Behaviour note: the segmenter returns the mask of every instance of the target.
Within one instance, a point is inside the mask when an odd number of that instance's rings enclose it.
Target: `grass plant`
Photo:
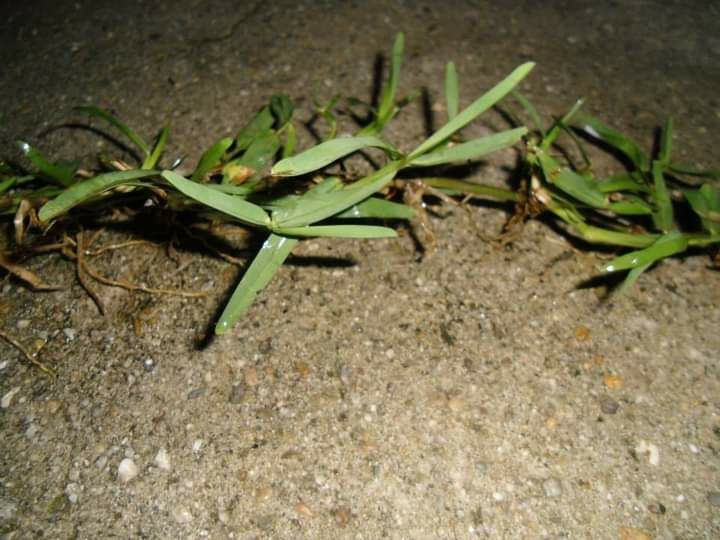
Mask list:
[[[481,138],[462,140],[460,131],[511,93],[533,68],[533,63],[523,64],[465,108],[460,107],[460,81],[454,64],[448,63],[445,74],[447,122],[409,152],[388,140],[382,132],[411,98],[400,99],[397,94],[405,40],[400,33],[393,46],[388,79],[367,122],[351,136],[337,137],[337,109],[342,101],[338,95],[324,105],[317,104],[317,113],[330,127],[324,140],[298,153],[294,105],[286,95],[274,96],[236,135],[221,138],[202,154],[193,172],[183,174],[164,158],[170,129],[162,127],[152,145],[106,109],[86,106],[77,110],[99,120],[123,137],[138,155],[135,166],[118,159],[105,160],[101,169],[88,172],[72,161],[53,162],[28,142],[18,142],[29,167],[0,163],[0,214],[14,223],[14,248],[0,257],[0,266],[37,289],[46,287],[40,279],[12,259],[13,252],[28,251],[28,231],[40,231],[33,244],[42,246],[42,233],[71,224],[77,210],[100,215],[109,207],[124,208],[130,195],[135,201],[152,200],[174,211],[193,212],[200,219],[218,220],[260,231],[267,237],[245,272],[215,326],[215,332],[222,335],[234,325],[276,273],[298,242],[307,237],[364,238],[389,238],[397,236],[389,221],[413,219],[416,209],[385,197],[386,189],[402,171],[416,175],[426,186],[451,196],[466,195],[514,203],[520,219],[548,211],[584,240],[631,249],[603,266],[603,272],[627,271],[625,287],[656,262],[695,246],[703,247],[720,242],[720,196],[715,173],[692,170],[672,162],[672,122],[666,123],[657,153],[645,154],[636,143],[592,117],[581,114],[579,105],[545,129],[531,102],[515,91],[515,96],[534,125],[532,132],[522,125]],[[459,179],[423,176],[425,168],[468,162],[524,141],[522,161],[527,181],[516,191]],[[626,169],[608,178],[597,178],[588,162],[580,169],[554,151],[561,133],[577,143],[585,156],[578,134],[602,143],[621,157]],[[377,149],[385,160],[362,179],[349,180],[330,173],[332,165],[367,149]],[[681,229],[676,217],[678,208],[684,205],[695,214],[694,229]],[[81,234],[73,245],[79,250],[83,242]]]

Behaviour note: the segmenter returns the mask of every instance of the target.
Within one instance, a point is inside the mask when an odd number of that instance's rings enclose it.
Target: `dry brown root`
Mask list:
[[[16,348],[25,358],[28,362],[52,377],[55,377],[55,372],[37,359],[36,356],[39,350],[32,354],[16,340],[0,329],[0,337],[12,346]]]

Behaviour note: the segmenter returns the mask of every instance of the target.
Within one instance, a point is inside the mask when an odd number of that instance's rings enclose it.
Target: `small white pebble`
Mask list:
[[[689,448],[692,454],[698,454],[699,452],[699,451],[698,447],[692,444],[689,444]]]
[[[177,507],[172,509],[171,513],[176,522],[180,524],[185,524],[191,522],[193,517],[189,510],[185,508],[181,507]]]
[[[4,395],[0,401],[0,408],[5,409],[9,408],[15,395],[21,390],[19,386],[11,389]]]
[[[27,329],[30,325],[31,324],[30,320],[26,319],[19,319],[16,324],[17,329],[24,330],[22,329]]]
[[[137,466],[132,459],[126,458],[119,463],[118,469],[118,478],[121,482],[126,483],[130,481],[136,477],[140,473]]]
[[[641,440],[636,447],[635,451],[638,455],[647,454],[649,463],[654,466],[658,466],[660,461],[659,450],[657,446],[651,443]]]
[[[67,339],[70,341],[74,340],[76,336],[76,330],[68,327],[63,329],[63,332]]]
[[[543,482],[543,489],[547,497],[559,497],[562,493],[562,487],[560,481],[555,478],[549,478]]]
[[[204,445],[204,441],[201,439],[196,439],[193,443],[192,447],[192,451],[196,453],[200,451]]]
[[[493,499],[496,501],[503,501],[505,498],[505,494],[501,492],[494,492],[493,495]]]
[[[171,465],[168,452],[162,447],[157,453],[154,459],[154,464],[160,469],[167,471],[171,470]]]

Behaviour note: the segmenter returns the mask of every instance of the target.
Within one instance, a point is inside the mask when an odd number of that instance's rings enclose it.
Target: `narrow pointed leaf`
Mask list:
[[[600,192],[595,181],[559,164],[555,159],[542,151],[538,151],[538,157],[544,174],[548,182],[558,187],[559,189],[578,200],[594,208],[605,208],[608,203],[607,196]]]
[[[397,172],[403,165],[403,161],[392,161],[374,173],[342,189],[325,194],[305,193],[292,207],[273,213],[273,221],[277,227],[300,227],[309,225],[340,213],[368,197],[381,189],[391,182]]]
[[[398,154],[397,150],[389,144],[376,137],[369,136],[365,137],[353,137],[333,139],[315,146],[293,157],[284,159],[275,164],[271,171],[274,176],[297,176],[318,170],[341,158],[345,157],[357,151],[367,147],[374,147],[382,149],[392,154]]]
[[[245,127],[240,130],[236,136],[235,147],[234,151],[238,152],[247,149],[254,140],[267,134],[275,123],[275,119],[269,107],[265,105]]]
[[[275,233],[285,236],[316,237],[360,238],[390,238],[398,236],[396,231],[387,227],[363,225],[322,225],[320,226],[292,227],[285,227],[273,229]]]
[[[166,170],[162,172],[161,176],[182,193],[191,198],[205,205],[231,216],[244,223],[262,227],[269,227],[270,221],[269,215],[260,207],[245,200],[241,197],[226,194],[202,184],[189,180],[174,172]]]
[[[395,106],[395,101],[404,50],[404,35],[400,32],[396,38],[392,49],[391,66],[390,74],[388,83],[383,93],[378,110],[378,131],[381,131],[385,125],[392,117]]]
[[[673,127],[673,122],[670,117],[666,122],[661,134],[660,145],[658,156],[658,160],[665,166],[669,165],[671,157],[672,149]]]
[[[713,235],[720,234],[720,189],[710,184],[705,184],[699,188],[683,190],[685,196],[692,209],[700,218],[704,229]]]
[[[275,95],[272,96],[270,105],[271,111],[275,118],[277,127],[281,128],[287,124],[291,120],[294,110],[294,106],[287,95]]]
[[[414,159],[430,150],[451,136],[499,101],[519,83],[530,71],[534,67],[534,63],[530,62],[522,65],[515,69],[511,74],[474,102],[436,132],[410,154],[410,159]]]
[[[203,154],[196,168],[191,177],[192,181],[197,182],[201,181],[208,172],[214,167],[220,163],[225,153],[234,142],[232,138],[228,137],[219,140],[207,150]]]
[[[169,137],[169,127],[164,127],[160,133],[154,147],[151,152],[144,161],[141,167],[142,169],[151,170],[156,167],[163,153]]]
[[[77,110],[84,113],[101,118],[109,123],[124,135],[140,149],[145,156],[149,155],[151,151],[149,145],[133,130],[128,126],[113,115],[109,111],[93,106],[81,106],[74,108]]]
[[[75,206],[95,197],[110,189],[137,179],[158,175],[159,171],[145,170],[130,170],[128,171],[120,171],[103,174],[89,179],[78,182],[44,205],[40,210],[38,216],[41,222],[47,222],[68,211]]]
[[[447,104],[447,108],[448,120],[451,120],[457,116],[459,109],[459,85],[457,73],[455,66],[453,62],[449,62],[446,67],[445,78],[445,92]]]
[[[517,100],[520,105],[525,111],[533,125],[543,139],[545,134],[542,120],[535,107],[523,94],[516,90],[512,90],[513,97]]]
[[[516,143],[527,133],[527,129],[522,127],[476,139],[463,143],[444,147],[420,156],[414,159],[411,164],[414,166],[434,166],[449,163],[472,160],[504,148],[511,146]]]
[[[649,261],[649,263],[631,269],[626,276],[621,285],[617,290],[617,294],[625,294],[632,286],[637,280],[641,274],[651,267],[653,263]]]
[[[28,159],[38,170],[42,176],[57,183],[62,186],[67,187],[73,184],[75,173],[78,167],[78,163],[52,163],[48,160],[35,148],[23,141],[18,141],[18,146]]]
[[[638,170],[644,171],[649,168],[649,160],[647,156],[635,142],[593,117],[586,115],[582,115],[575,119],[574,124],[591,136],[605,142],[627,156],[629,160],[633,163]]]
[[[243,313],[251,306],[257,295],[269,282],[291,252],[299,240],[282,236],[272,233],[267,239],[242,278],[216,324],[215,333],[221,335],[228,331],[238,320]]]
[[[613,272],[641,267],[686,250],[688,246],[688,239],[676,230],[659,238],[651,245],[645,249],[634,251],[613,259],[601,268],[605,272]]]
[[[336,216],[337,218],[350,219],[356,218],[359,219],[367,218],[382,219],[412,219],[415,215],[415,211],[406,205],[389,201],[375,197],[371,197],[353,206]]]
[[[674,216],[672,203],[665,181],[663,171],[663,164],[658,161],[654,161],[652,165],[652,173],[654,185],[654,200],[656,209],[653,215],[653,220],[656,228],[664,232],[668,232],[674,227]]]

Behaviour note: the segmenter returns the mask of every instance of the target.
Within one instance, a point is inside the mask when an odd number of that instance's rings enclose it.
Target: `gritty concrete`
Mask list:
[[[40,295],[5,277],[0,302],[0,327],[30,348],[43,345],[39,357],[59,373],[54,381],[28,365],[13,347],[0,344],[0,532],[7,538],[364,538],[536,538],[707,539],[720,537],[720,386],[718,374],[720,277],[703,254],[668,261],[642,277],[630,294],[602,304],[603,287],[580,288],[609,254],[582,249],[546,222],[530,222],[515,245],[501,249],[479,237],[498,233],[507,215],[500,207],[480,204],[465,210],[446,207],[431,222],[439,243],[434,257],[418,262],[414,242],[405,228],[397,240],[362,241],[304,240],[235,330],[201,348],[201,342],[242,271],[197,246],[181,245],[168,255],[166,230],[151,236],[158,242],[105,253],[92,261],[105,274],[151,285],[209,292],[201,299],[151,295],[97,286],[108,312],[103,318],[75,280],[73,264],[55,255],[32,260],[32,269],[64,289]],[[671,113],[676,120],[676,153],[684,162],[717,167],[720,126],[720,5],[716,2],[396,2],[342,2],[210,3],[186,0],[176,2],[31,2],[0,7],[0,140],[3,155],[14,155],[13,139],[23,136],[56,156],[80,155],[90,163],[99,150],[113,148],[85,130],[47,128],[82,119],[70,107],[87,102],[110,108],[148,138],[167,120],[174,130],[170,153],[194,159],[217,138],[231,134],[274,93],[288,92],[308,119],[312,96],[370,95],[376,54],[387,51],[397,30],[406,32],[407,50],[401,90],[427,85],[433,103],[440,106],[443,63],[457,62],[465,104],[526,59],[539,64],[522,88],[544,114],[558,114],[583,95],[590,110],[649,146],[653,129]],[[388,138],[407,149],[424,137],[421,108],[409,107],[389,131]],[[513,162],[512,151],[494,156],[475,172],[478,179],[502,181]],[[132,231],[104,230],[97,241],[100,246],[134,237]],[[488,114],[476,130],[505,127],[499,115]]]

